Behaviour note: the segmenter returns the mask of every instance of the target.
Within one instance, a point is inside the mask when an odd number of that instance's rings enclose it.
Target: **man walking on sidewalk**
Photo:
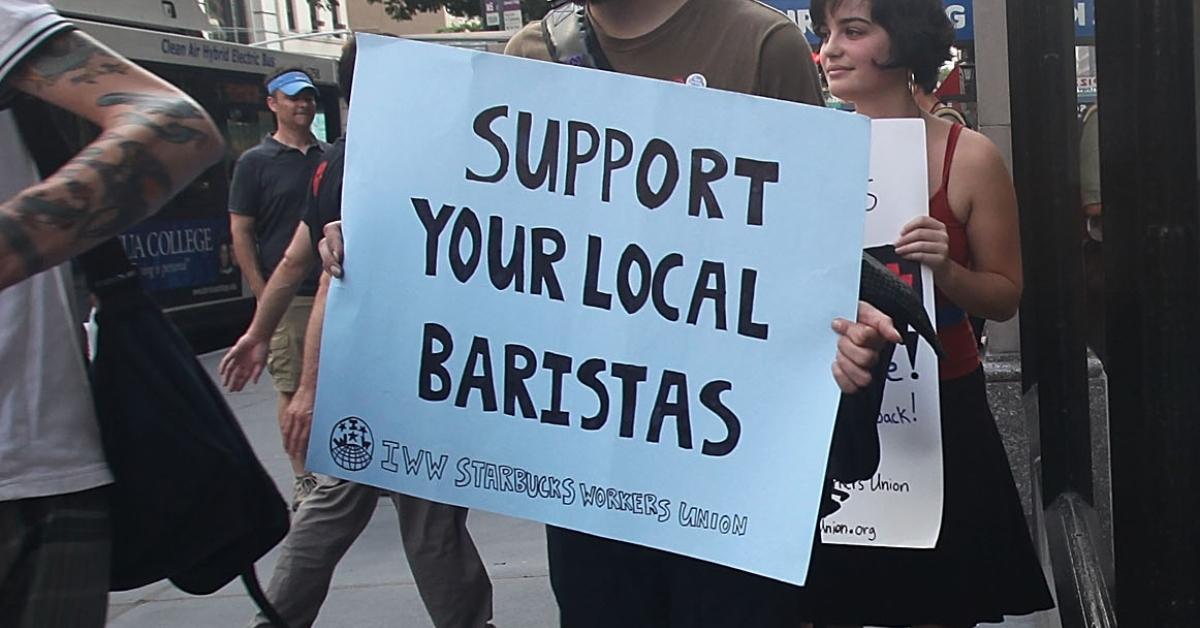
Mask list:
[[[319,475],[316,487],[297,509],[265,594],[292,628],[312,626],[327,595],[335,567],[372,518],[379,501],[379,488]],[[389,491],[397,515],[405,554],[424,605],[437,628],[489,628],[492,615],[492,585],[466,525],[467,509]],[[281,320],[290,300],[319,258],[315,248],[326,222],[340,219],[345,146],[344,136],[327,149],[311,179],[305,213],[277,269],[267,282],[252,324],[221,361],[219,371],[225,386],[236,391],[261,373],[271,329]],[[323,276],[308,324],[300,383],[281,422],[285,448],[290,455],[302,459],[307,449],[313,409],[327,278]],[[348,103],[351,93],[356,47],[354,38],[345,44],[338,68],[339,82]],[[254,628],[270,626],[261,614],[251,624]]]
[[[308,182],[327,145],[315,138],[310,129],[316,112],[316,89],[309,75],[300,69],[285,69],[271,76],[265,83],[268,106],[275,116],[278,129],[239,157],[233,173],[229,201],[234,254],[256,299],[261,299],[267,280],[278,265],[302,215]],[[277,415],[282,428],[286,410],[298,385],[303,351],[304,334],[317,284],[317,273],[316,269],[308,274],[271,338],[268,365],[278,394]],[[315,486],[316,478],[304,470],[303,456],[290,455],[295,478],[293,510]]]

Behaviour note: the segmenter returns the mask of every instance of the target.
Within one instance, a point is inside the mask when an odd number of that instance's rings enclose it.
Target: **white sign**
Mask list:
[[[881,465],[873,478],[848,485],[836,485],[835,499],[841,503],[841,508],[821,521],[822,538],[824,543],[916,548],[930,548],[936,544],[940,531],[943,496],[943,481],[938,360],[931,346],[908,330],[905,346],[896,346],[878,422],[881,445]],[[876,120],[872,122],[871,177],[868,195],[865,247],[920,292],[931,320],[936,320],[932,272],[927,268],[895,256],[893,245],[905,224],[929,211],[924,122],[920,120]]]

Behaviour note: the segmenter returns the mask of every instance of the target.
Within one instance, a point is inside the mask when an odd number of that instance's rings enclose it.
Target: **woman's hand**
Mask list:
[[[945,224],[929,216],[921,216],[911,221],[903,227],[900,237],[895,244],[897,254],[906,259],[926,265],[932,270],[935,280],[945,273],[951,262],[949,255],[949,238]]]
[[[880,351],[886,342],[898,343],[902,342],[902,338],[890,317],[868,303],[860,301],[855,323],[839,318],[833,321],[832,328],[840,336],[837,345],[838,352],[832,367],[833,376],[840,389],[845,393],[852,394],[869,385],[872,379],[871,369],[878,360]]]

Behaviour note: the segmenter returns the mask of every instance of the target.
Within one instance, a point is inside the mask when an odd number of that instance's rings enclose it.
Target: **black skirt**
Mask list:
[[[1021,615],[1054,607],[1044,575],[1036,556],[1002,441],[987,403],[982,367],[969,375],[940,383],[945,491],[941,532],[935,549],[903,549],[815,544],[806,588],[800,589],[807,619],[833,624],[896,626],[920,624],[972,625],[980,622],[1002,622],[1004,615]]]

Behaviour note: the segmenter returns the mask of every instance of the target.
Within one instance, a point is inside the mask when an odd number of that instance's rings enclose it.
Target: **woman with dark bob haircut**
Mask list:
[[[910,221],[897,235],[896,253],[930,267],[936,284],[938,334],[947,352],[939,365],[944,471],[945,475],[941,532],[935,548],[926,550],[822,545],[815,547],[807,586],[802,592],[807,620],[823,625],[924,626],[966,627],[1054,606],[1033,548],[1003,445],[986,400],[982,368],[969,316],[1004,321],[1016,314],[1023,286],[1016,200],[1012,180],[997,149],[986,137],[923,111],[912,98],[911,84],[931,82],[948,56],[953,33],[941,0],[812,0],[813,27],[822,39],[820,59],[832,93],[869,118],[913,118],[925,121],[930,214]]]

